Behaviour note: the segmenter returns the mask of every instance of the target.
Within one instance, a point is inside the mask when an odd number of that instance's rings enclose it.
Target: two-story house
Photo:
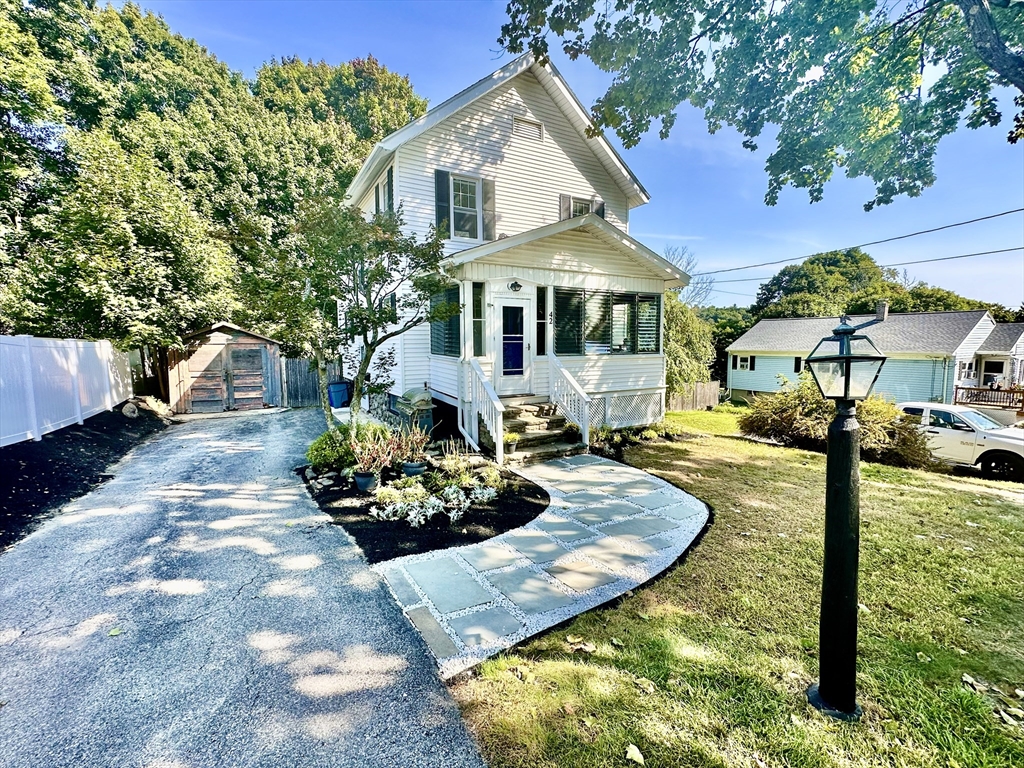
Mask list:
[[[432,224],[448,233],[446,252],[458,282],[446,299],[460,302],[464,311],[449,322],[417,327],[398,338],[395,394],[426,384],[435,399],[457,408],[460,431],[476,447],[483,427],[495,440],[500,458],[504,419],[521,416],[524,408],[549,403],[584,431],[603,424],[622,426],[652,423],[663,417],[665,388],[662,308],[665,289],[688,284],[688,276],[628,234],[630,210],[649,201],[647,193],[604,136],[587,134],[592,125],[587,112],[554,67],[522,55],[377,144],[349,187],[350,201],[365,211],[402,208],[407,229],[424,236]]]

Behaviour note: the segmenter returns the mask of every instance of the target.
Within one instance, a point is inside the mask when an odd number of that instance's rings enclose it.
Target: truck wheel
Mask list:
[[[1011,453],[993,453],[985,456],[980,460],[980,465],[983,476],[989,479],[1024,482],[1024,458]]]

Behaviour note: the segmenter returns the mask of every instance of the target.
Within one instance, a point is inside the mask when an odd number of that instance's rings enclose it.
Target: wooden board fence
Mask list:
[[[673,411],[698,410],[705,410],[719,405],[719,395],[720,385],[718,381],[691,384],[686,392],[679,394],[672,394],[666,395],[666,410]]]
[[[320,405],[319,381],[315,361],[309,359],[295,358],[281,358],[282,376],[282,385],[284,396],[282,404],[287,407],[311,407]],[[339,365],[335,362],[330,362],[327,366],[328,382],[339,380],[341,375]]]

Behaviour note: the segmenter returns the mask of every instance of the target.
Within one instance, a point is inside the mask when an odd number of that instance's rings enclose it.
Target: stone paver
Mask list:
[[[493,643],[501,638],[518,633],[522,628],[522,624],[508,611],[500,607],[496,607],[452,619],[448,622],[465,645],[469,647],[476,647]]]
[[[393,568],[383,571],[384,578],[401,605],[408,606],[419,604],[422,600],[409,581],[398,569]]]
[[[407,573],[426,595],[440,613],[444,614],[477,606],[491,601],[492,596],[484,589],[450,557],[441,557],[432,560],[406,564]]]
[[[535,563],[542,563],[549,562],[566,553],[566,548],[539,532],[520,529],[505,536],[503,541],[511,546]]]
[[[539,521],[535,523],[537,528],[550,534],[561,541],[570,542],[588,538],[593,538],[595,534],[593,530],[566,519],[558,518]]]
[[[530,569],[520,569],[514,571],[492,574],[487,577],[493,585],[526,614],[534,614],[547,612],[573,603],[573,598],[560,590]]]
[[[460,550],[461,556],[465,559],[478,571],[483,572],[511,565],[520,558],[506,547],[491,543],[486,543],[481,545]]]
[[[613,536],[629,540],[641,539],[679,527],[677,523],[661,517],[645,516],[627,520],[601,527],[601,532],[608,536]]]
[[[576,561],[563,564],[550,566],[544,570],[552,576],[578,592],[584,592],[617,581],[618,577],[607,573],[585,561]]]
[[[670,566],[690,546],[708,519],[708,508],[696,498],[641,471],[595,456],[584,455],[525,467],[518,472],[544,488],[550,496],[549,509],[526,526],[497,537],[490,542],[404,558],[374,566],[382,573],[404,569],[426,597],[424,605],[410,605],[400,579],[387,581],[418,628],[422,623],[427,644],[435,653],[442,677],[450,678],[486,658],[533,635],[634,589]]]

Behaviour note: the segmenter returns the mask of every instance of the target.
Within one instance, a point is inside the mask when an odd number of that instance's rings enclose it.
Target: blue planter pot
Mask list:
[[[402,466],[403,472],[406,477],[413,477],[423,475],[426,470],[426,462],[403,462]]]
[[[378,482],[378,478],[376,474],[363,472],[355,472],[353,476],[357,487],[360,492],[367,493],[371,492],[376,489]]]

